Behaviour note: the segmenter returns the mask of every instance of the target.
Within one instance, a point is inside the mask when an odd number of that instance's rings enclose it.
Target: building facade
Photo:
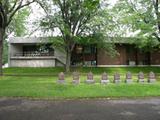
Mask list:
[[[65,65],[66,57],[65,53],[57,49],[53,48],[51,42],[46,38],[22,38],[19,37],[15,38],[11,38],[9,41],[9,48],[8,59],[9,67],[48,67],[63,66]]]
[[[98,49],[95,44],[89,45],[76,45],[72,53],[71,60],[71,65],[74,66],[95,66],[99,67],[116,66],[138,66],[136,65],[143,66],[150,65],[155,66],[159,66],[160,64],[160,50],[158,50],[151,52],[144,52],[141,50],[136,48],[134,44],[130,44],[125,42],[123,43],[115,43],[116,49],[118,53],[115,57],[112,57],[107,54],[103,49]],[[66,59],[66,55],[64,51],[53,47],[51,41],[46,38],[11,38],[9,42],[9,67],[47,67],[64,66],[65,64]]]

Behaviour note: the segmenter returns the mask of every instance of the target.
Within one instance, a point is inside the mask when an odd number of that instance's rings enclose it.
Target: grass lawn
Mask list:
[[[81,84],[79,85],[72,85],[71,83],[72,79],[70,74],[66,76],[67,84],[65,85],[59,85],[56,83],[57,79],[57,74],[61,71],[63,71],[63,68],[10,68],[4,69],[5,76],[6,75],[37,75],[35,76],[6,76],[0,77],[0,97],[21,97],[42,98],[52,98],[56,99],[65,98],[95,98],[100,97],[98,98],[111,97],[143,97],[156,96],[160,96],[160,78],[158,77],[157,78],[157,82],[152,84],[147,83],[141,84],[136,82],[137,80],[137,73],[142,70],[145,74],[146,77],[148,72],[153,71],[155,72],[157,76],[159,76],[160,72],[160,68],[158,67],[132,67],[127,68],[80,68],[76,69],[76,71],[82,72],[81,73]],[[102,85],[98,82],[100,82],[100,74],[104,72],[105,70],[109,75],[110,80],[112,81],[113,79],[113,74],[116,72],[120,72],[123,83],[118,84],[110,83],[107,85]],[[96,84],[92,85],[88,85],[83,82],[86,80],[86,73],[90,71],[92,71],[95,75]],[[126,84],[124,83],[125,77],[125,73],[130,70],[133,74],[133,78],[134,82],[131,84]],[[50,75],[48,76],[39,76],[41,75]],[[147,77],[145,79],[147,82]],[[72,69],[73,72],[75,69]]]
[[[154,73],[160,74],[160,67],[114,67],[116,68],[112,67],[106,67],[108,68],[104,67],[105,68],[101,67],[102,68],[94,67],[81,67],[79,68],[72,68],[71,71],[74,72],[72,71],[77,71],[81,73],[82,74],[86,74],[91,71],[95,74],[100,74],[104,72],[104,71],[108,73],[109,74],[115,74],[113,73],[117,72],[121,74],[125,74],[128,70],[129,71],[133,73],[136,74],[141,71],[145,73],[149,73],[151,71],[156,72]],[[57,76],[58,73],[63,71],[64,73],[64,69],[61,67],[57,67],[55,68],[5,68],[4,70],[4,74],[9,75],[7,74],[12,75],[38,75],[36,74],[41,75],[52,75]]]

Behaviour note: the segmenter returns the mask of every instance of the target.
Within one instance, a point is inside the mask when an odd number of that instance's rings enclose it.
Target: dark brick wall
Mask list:
[[[116,44],[116,49],[118,53],[119,54],[114,57],[109,56],[104,50],[100,49],[97,50],[97,57],[95,52],[95,54],[85,54],[80,56],[76,56],[76,54],[74,54],[72,59],[75,58],[73,59],[77,58],[77,60],[82,61],[92,61],[97,59],[97,65],[123,65],[134,64],[134,61],[136,65],[160,65],[160,49],[151,53],[152,54],[146,53],[145,53],[141,50],[137,49],[134,45],[126,44]]]
[[[151,53],[151,64],[154,65],[160,65],[160,50],[158,50]]]
[[[116,47],[117,50],[119,54],[113,58],[106,54],[107,53],[103,50],[98,49],[97,61],[97,65],[128,65],[128,60],[137,62],[138,65],[150,65],[148,64],[155,65],[160,65],[160,49],[159,51],[155,51],[151,53],[150,58],[150,64],[149,61],[149,54],[147,53],[145,53],[135,48],[135,46],[131,45],[126,45],[128,44],[121,45],[117,44]],[[129,48],[133,49],[132,50],[132,52],[129,52]]]
[[[113,58],[111,56],[107,55],[105,51],[103,50],[98,49],[97,61],[97,65],[126,65],[127,64],[126,60],[127,62],[126,56],[126,52],[125,45],[117,45],[116,47],[118,54],[118,55]]]

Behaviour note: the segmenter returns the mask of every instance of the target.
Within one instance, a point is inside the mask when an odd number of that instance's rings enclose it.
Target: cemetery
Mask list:
[[[117,118],[126,120],[145,119],[149,120],[160,118],[160,52],[160,0],[0,0],[0,120],[16,120],[21,119],[26,120],[31,119],[39,120],[43,119],[48,120],[54,119],[59,120],[103,120]],[[115,103],[114,99],[121,99]],[[52,104],[49,104],[48,100],[52,101]],[[138,98],[143,99],[141,102]],[[127,99],[131,99],[131,102]]]
[[[91,68],[87,67],[79,68],[72,68],[71,73],[66,73],[63,68],[58,67],[54,68],[4,68],[4,76],[0,78],[0,97],[18,97],[54,99],[68,99],[91,98],[115,98],[124,97],[131,98],[160,96],[160,76],[159,67],[122,67],[116,68],[112,67],[104,68],[91,67]]]
[[[138,74],[137,81],[139,83],[143,83],[145,82],[152,83],[156,82],[156,78],[155,73],[151,71],[148,75],[147,81],[143,80],[146,78],[144,78],[144,74],[143,72],[139,72]],[[93,84],[95,83],[94,76],[92,72],[90,72],[87,74],[87,78],[85,82],[87,84]],[[100,83],[102,84],[106,84],[111,83],[111,82],[108,78],[108,76],[106,72],[104,72],[101,76],[101,78]],[[75,84],[80,84],[80,76],[78,72],[73,72],[73,79],[72,83]],[[60,72],[58,76],[58,80],[57,83],[60,84],[65,84],[66,82],[65,78],[65,74],[62,72]],[[122,82],[121,79],[120,75],[119,73],[115,73],[113,77],[114,77],[113,81],[112,82],[113,83],[117,84]],[[125,83],[130,83],[134,82],[132,80],[132,76],[131,72],[127,72],[126,74]]]

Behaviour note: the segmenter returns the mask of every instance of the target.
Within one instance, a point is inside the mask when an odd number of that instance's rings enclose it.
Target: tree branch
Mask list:
[[[1,2],[0,3],[0,27],[5,29],[6,19],[6,15],[4,11],[4,8]]]
[[[49,15],[46,8],[45,8],[44,4],[43,4],[39,1],[37,1],[37,2],[44,11],[49,19]]]
[[[14,15],[15,15],[16,12],[24,7],[28,6],[32,3],[36,1],[37,0],[32,0],[30,3],[29,0],[26,4],[22,5],[23,1],[24,0],[21,0],[19,4],[16,9],[12,12],[8,18],[8,20],[6,26],[8,26],[12,20]]]
[[[15,0],[15,2],[13,6],[9,9],[8,13],[12,12],[15,8],[17,4],[18,0]]]
[[[158,2],[160,1],[156,0],[152,0],[155,11],[155,12],[157,19],[157,25],[159,33],[160,33],[160,18],[159,7],[159,3]]]

